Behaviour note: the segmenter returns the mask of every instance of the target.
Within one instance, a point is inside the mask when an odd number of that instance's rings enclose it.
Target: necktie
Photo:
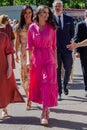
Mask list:
[[[59,16],[59,28],[62,29],[61,18],[60,20],[61,16]]]

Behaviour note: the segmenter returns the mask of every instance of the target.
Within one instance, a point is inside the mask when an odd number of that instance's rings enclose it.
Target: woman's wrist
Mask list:
[[[9,67],[11,70],[12,66],[13,65],[8,65],[8,69]]]
[[[16,57],[18,57],[18,54],[16,54]]]
[[[26,65],[30,65],[30,61],[27,61]]]

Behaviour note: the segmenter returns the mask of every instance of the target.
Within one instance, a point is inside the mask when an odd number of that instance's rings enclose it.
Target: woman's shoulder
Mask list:
[[[29,27],[29,29],[35,28],[37,25],[36,21],[35,23],[34,21]]]
[[[19,23],[15,25],[15,30],[16,32],[20,32],[21,29],[19,27]]]
[[[30,25],[28,30],[32,32],[35,31],[37,31],[39,28],[38,23],[35,22]]]

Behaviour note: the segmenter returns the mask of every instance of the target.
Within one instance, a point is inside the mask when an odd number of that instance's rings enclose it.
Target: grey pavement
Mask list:
[[[85,97],[84,96],[84,86],[80,63],[79,59],[76,59],[74,63],[74,68],[73,83],[70,83],[69,81],[69,95],[67,96],[66,97],[63,93],[62,96],[62,101],[59,101],[59,105],[57,107],[51,108],[50,118],[48,127],[41,126],[40,123],[41,107],[42,106],[34,103],[32,103],[32,108],[30,111],[26,111],[25,106],[27,105],[24,103],[10,104],[8,107],[8,112],[10,116],[8,118],[4,119],[3,120],[0,115],[0,129],[1,130],[40,130],[38,129],[43,130],[87,130],[87,98]],[[16,80],[18,85],[19,90],[25,99],[26,100],[24,92],[20,82],[20,73],[19,68],[20,70],[20,66],[18,63],[16,66],[17,69],[15,71]],[[1,116],[1,111],[0,109],[0,114]]]

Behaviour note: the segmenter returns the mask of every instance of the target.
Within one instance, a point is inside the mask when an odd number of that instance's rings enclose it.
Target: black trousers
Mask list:
[[[63,86],[67,86],[69,79],[71,73],[73,60],[72,57],[72,53],[66,53],[62,52],[57,54],[58,63],[57,76],[58,85],[59,95],[63,94],[62,93],[62,87],[61,76],[62,62],[64,67],[65,72],[63,80]]]
[[[83,74],[84,82],[85,86],[85,90],[87,90],[87,56],[82,54],[80,54],[81,65]]]

